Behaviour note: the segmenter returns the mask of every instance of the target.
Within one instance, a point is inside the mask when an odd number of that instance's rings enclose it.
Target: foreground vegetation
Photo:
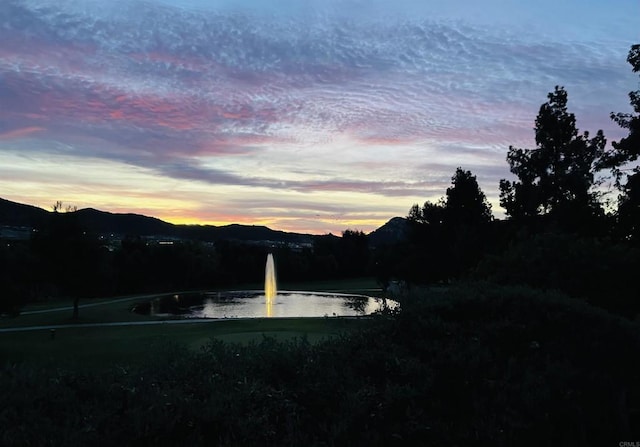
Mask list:
[[[261,340],[264,335],[280,340],[305,337],[311,344],[362,326],[363,321],[337,318],[288,318],[275,319],[230,320],[201,323],[141,325],[128,326],[68,327],[56,329],[54,339],[49,329],[0,333],[0,351],[4,363],[15,364],[20,363],[38,368],[55,369],[60,368],[78,371],[93,371],[118,365],[123,367],[138,366],[161,351],[169,344],[178,345],[186,349],[196,350],[205,345],[213,338],[225,342],[245,344]]]
[[[178,344],[165,344],[137,364],[120,363],[90,371],[20,362],[4,363],[0,377],[0,393],[5,397],[0,411],[1,445],[443,445],[607,445],[640,437],[640,331],[637,324],[561,295],[521,288],[475,285],[414,294],[403,303],[403,311],[368,320],[363,328],[313,344],[304,338],[278,339],[267,337],[243,345],[213,339],[197,350]]]

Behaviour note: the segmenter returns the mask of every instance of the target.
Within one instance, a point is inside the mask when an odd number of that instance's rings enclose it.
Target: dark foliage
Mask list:
[[[640,171],[628,176],[626,184],[622,188],[623,194],[620,196],[617,215],[617,227],[618,237],[624,240],[628,241],[636,247],[640,246]]]
[[[48,221],[35,231],[32,243],[32,251],[40,264],[36,271],[39,276],[36,281],[58,294],[72,298],[74,303],[74,318],[78,318],[78,300],[82,297],[90,297],[102,294],[103,276],[101,278],[102,264],[105,260],[104,251],[96,237],[88,233],[79,223],[75,212],[60,212],[56,210],[48,216]]]
[[[616,178],[617,185],[620,185],[620,181],[623,176],[625,168],[632,162],[636,161],[640,155],[640,90],[636,90],[629,93],[630,105],[632,106],[634,113],[611,113],[611,119],[615,121],[621,128],[628,130],[628,135],[619,141],[612,142],[613,150],[607,153],[603,161],[603,165],[611,169]],[[634,73],[640,73],[640,44],[636,44],[631,46],[627,59]],[[639,168],[635,167],[635,172],[639,173]]]
[[[164,345],[152,360],[135,367],[122,365],[99,373],[4,364],[0,372],[0,392],[3,397],[0,419],[2,445],[270,445],[315,446],[338,445],[451,445],[534,446],[563,444],[589,446],[607,445],[613,439],[636,439],[640,434],[640,338],[637,326],[567,297],[524,289],[477,286],[412,296],[398,315],[386,315],[372,321],[366,330],[312,345],[303,340],[280,342],[270,338],[247,346],[230,345],[214,340],[198,354],[176,346]]]
[[[574,114],[567,111],[567,92],[561,87],[556,86],[555,91],[548,94],[548,101],[541,106],[535,124],[536,149],[523,149],[510,147],[507,157],[511,172],[518,177],[518,181],[500,180],[500,203],[510,217],[519,220],[526,220],[541,214],[547,214],[568,231],[572,231],[603,214],[597,195],[591,190],[595,183],[595,174],[600,168],[606,142],[602,131],[598,131],[594,138],[589,138],[589,132],[579,134]]]
[[[399,277],[410,282],[427,283],[447,281],[458,277],[478,262],[484,252],[487,239],[486,233],[493,218],[489,205],[474,176],[470,172],[458,168],[452,178],[452,186],[446,190],[446,197],[435,203],[427,202],[420,208],[416,203],[410,210],[408,217],[408,243],[403,248],[405,253],[399,269]]]
[[[37,284],[34,280],[33,275],[37,262],[33,254],[30,250],[28,244],[19,242],[14,242],[10,243],[0,243],[0,314],[4,314],[17,315],[22,305],[31,300],[38,295]]]
[[[640,313],[640,300],[636,283],[630,280],[640,269],[640,251],[624,243],[559,233],[547,233],[530,235],[525,233],[516,238],[505,251],[486,257],[473,272],[473,276],[498,284],[526,285],[544,290],[560,290],[573,297],[584,299],[592,304],[624,316],[632,318]]]
[[[640,90],[636,90],[629,93],[629,97],[634,113],[612,113],[611,118],[621,127],[628,130],[628,135],[619,141],[612,142],[613,150],[606,154],[604,165],[610,168],[615,176],[617,184],[622,191],[618,206],[618,235],[624,239],[628,240],[637,246],[640,241],[640,167],[636,165],[631,174],[628,172],[632,163],[637,161],[640,156]],[[631,47],[627,60],[631,65],[634,73],[640,73],[640,43]],[[626,183],[622,185],[621,179],[626,176]]]

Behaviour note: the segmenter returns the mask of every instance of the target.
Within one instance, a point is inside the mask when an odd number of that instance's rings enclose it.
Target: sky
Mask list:
[[[626,135],[609,119],[610,112],[630,112],[628,92],[640,86],[625,59],[631,45],[640,42],[640,1],[542,0],[530,3],[511,0],[161,0],[0,0],[0,197],[49,209],[57,200],[76,207],[145,214],[175,223],[222,225],[232,223],[266,225],[273,229],[319,234],[353,229],[370,232],[395,216],[406,216],[412,204],[442,198],[458,166],[475,174],[498,219],[505,216],[497,201],[499,179],[512,178],[505,159],[509,146],[535,148],[533,128],[537,111],[555,85],[565,86],[580,131],[603,129],[610,142]]]

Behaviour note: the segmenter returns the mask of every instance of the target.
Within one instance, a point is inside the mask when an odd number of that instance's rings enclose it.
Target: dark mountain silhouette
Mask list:
[[[80,224],[91,231],[104,234],[109,233],[115,234],[148,236],[152,235],[165,236],[175,236],[178,226],[168,223],[156,218],[130,213],[123,214],[106,212],[90,208],[77,210],[78,219]]]
[[[45,210],[34,206],[22,204],[0,198],[0,225],[11,226],[23,226],[34,227],[40,225],[47,217],[49,213]]]
[[[396,243],[405,239],[407,234],[407,225],[408,227],[407,219],[402,217],[394,217],[382,226],[368,234],[370,246],[377,246]]]
[[[186,239],[193,239],[211,241],[222,239],[230,239],[250,241],[268,241],[294,243],[311,243],[313,235],[273,230],[265,226],[232,224],[223,226],[197,225],[178,225],[179,234]]]
[[[167,237],[193,240],[212,241],[227,239],[247,241],[272,241],[278,243],[312,243],[313,235],[273,230],[265,226],[232,224],[223,226],[203,225],[175,225],[153,217],[130,213],[112,213],[89,208],[77,210],[78,223],[88,231],[101,234]],[[14,202],[0,198],[0,226],[20,226],[37,228],[43,224],[52,212],[37,207]],[[372,246],[393,243],[403,239],[406,233],[406,218],[396,217],[368,235]]]
[[[88,231],[103,234],[142,236],[153,236],[196,240],[211,241],[223,239],[231,239],[247,241],[267,241],[293,243],[311,243],[312,235],[273,230],[263,226],[244,225],[234,224],[222,226],[204,225],[175,225],[156,218],[130,213],[123,214],[106,212],[91,208],[87,208],[76,211],[79,224]],[[43,209],[6,200],[0,198],[0,226],[21,226],[37,228],[43,224],[51,213]]]

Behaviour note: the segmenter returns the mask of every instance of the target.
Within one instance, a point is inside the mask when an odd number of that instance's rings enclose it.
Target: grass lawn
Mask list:
[[[141,302],[153,296],[165,295],[163,293],[152,294],[80,300],[79,323],[101,323],[121,321],[141,321],[154,320],[159,318],[139,315],[129,311],[135,302]],[[4,328],[49,325],[72,324],[72,300],[68,299],[29,304],[23,308],[21,316],[0,318],[0,329]],[[280,290],[323,291],[329,291],[370,295],[371,296],[381,296],[381,292],[373,278],[356,278],[357,279],[319,281],[298,283],[285,283],[279,286]],[[260,286],[252,283],[234,287],[234,290],[255,290]],[[183,292],[167,292],[170,294]]]
[[[290,319],[263,319],[214,321],[205,323],[167,324],[136,326],[59,328],[55,332],[55,338],[51,339],[50,330],[42,330],[0,333],[0,352],[5,363],[21,362],[48,366],[82,368],[97,368],[118,365],[130,365],[146,359],[157,349],[166,344],[174,343],[194,349],[198,349],[214,338],[229,342],[246,343],[261,340],[263,336],[270,336],[281,340],[296,337],[305,337],[312,343],[328,337],[335,336],[360,326],[365,322],[361,320],[334,318],[292,318]]]
[[[361,326],[364,322],[360,320],[333,318],[290,318],[216,321],[204,323],[139,325],[123,326],[58,328],[52,340],[49,329],[15,332],[0,332],[0,357],[5,362],[22,362],[65,367],[101,367],[117,364],[130,364],[146,358],[162,345],[173,342],[196,350],[213,338],[230,342],[247,343],[260,340],[264,335],[282,339],[305,336],[312,343]],[[142,323],[155,320],[160,318],[135,314],[129,311],[135,302],[144,301],[149,296],[135,296],[85,300],[81,300],[80,315],[78,322],[71,321],[71,300],[35,304],[25,307],[21,316],[0,319],[0,329],[40,326],[77,324],[92,324],[122,322]],[[328,281],[309,283],[284,284],[282,289],[332,291],[359,293],[377,287],[371,278],[341,281]]]

